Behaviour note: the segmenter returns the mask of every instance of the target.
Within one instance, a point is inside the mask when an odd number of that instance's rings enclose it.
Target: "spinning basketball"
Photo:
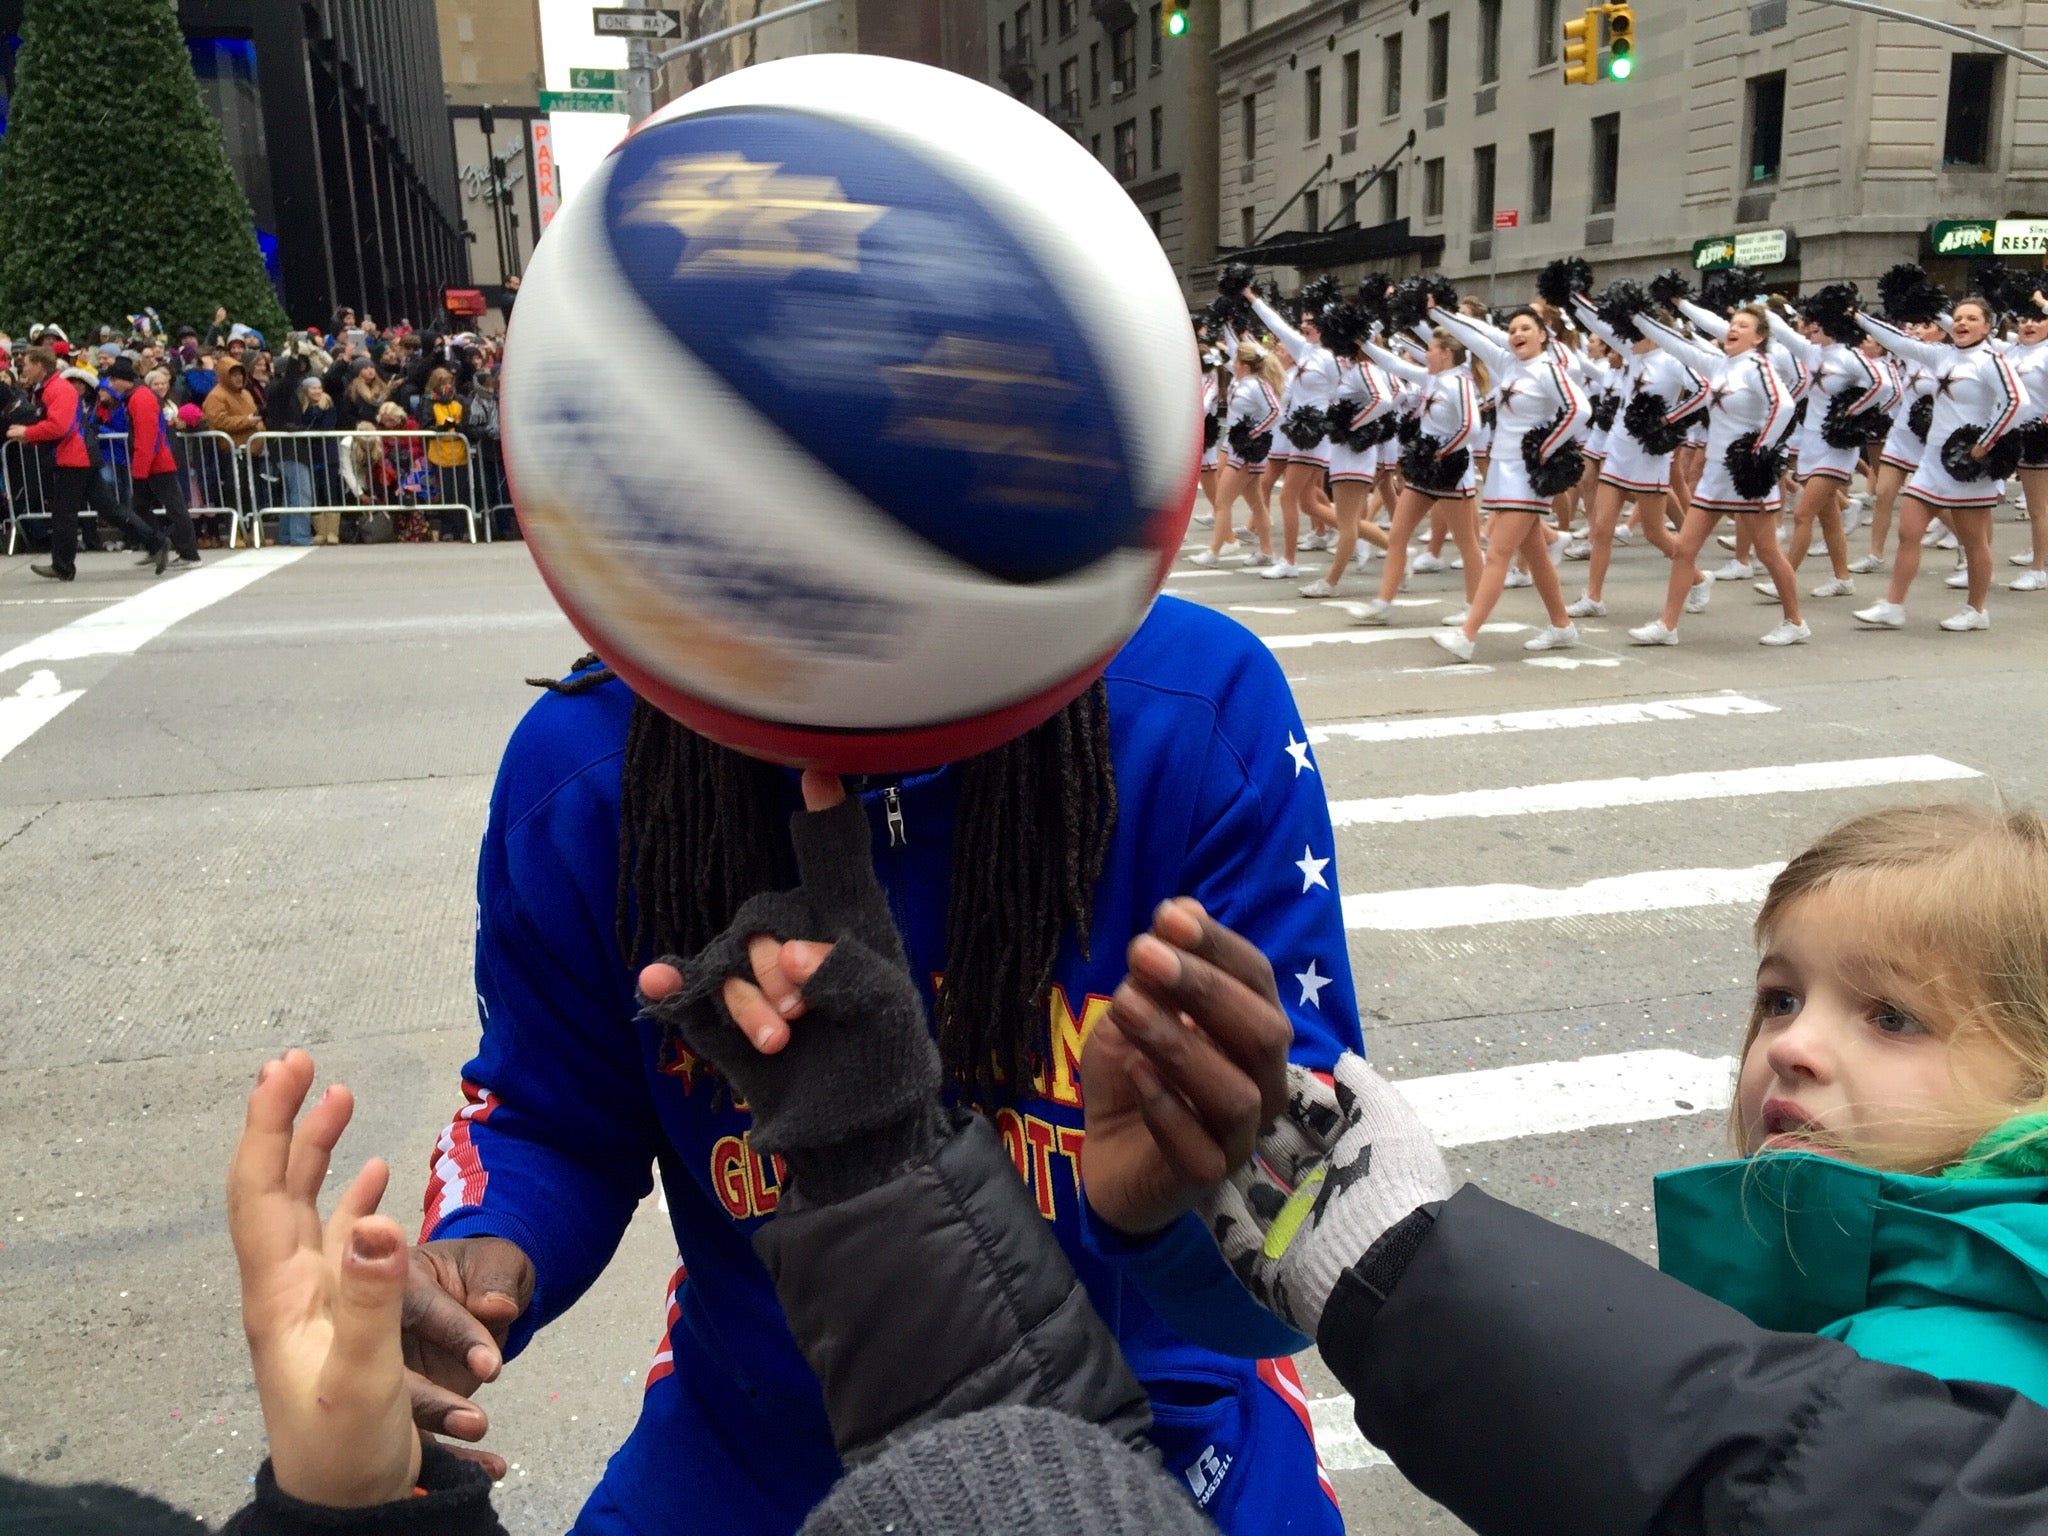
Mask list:
[[[981,751],[1046,719],[1089,684],[1144,616],[1184,531],[1200,455],[1197,365],[1181,291],[1145,220],[1110,176],[1069,136],[1003,94],[937,69],[871,56],[808,56],[748,68],[698,89],[645,123],[561,211],[532,259],[512,329],[503,388],[504,441],[522,527],[547,583],[581,634],[643,697],[705,735],[758,755],[855,772],[926,767]]]

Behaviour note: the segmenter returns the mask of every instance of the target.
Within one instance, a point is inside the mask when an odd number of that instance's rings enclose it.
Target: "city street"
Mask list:
[[[38,581],[24,556],[0,561],[0,924],[12,938],[0,1038],[0,1472],[49,1482],[128,1481],[218,1522],[243,1501],[263,1448],[223,1217],[222,1181],[248,1086],[265,1056],[301,1044],[359,1099],[337,1168],[382,1154],[396,1170],[387,1207],[409,1230],[477,1028],[470,977],[474,860],[495,763],[537,675],[562,671],[583,649],[517,544],[211,552],[201,569],[153,581],[125,555],[84,555],[74,585]],[[1842,816],[1901,799],[2048,801],[2048,597],[2002,590],[2027,531],[2003,508],[1996,526],[2001,579],[1989,634],[1941,634],[1951,556],[1930,550],[1905,632],[1860,632],[1849,611],[1881,595],[1882,576],[1859,578],[1859,598],[1807,601],[1812,644],[1770,651],[1755,643],[1778,615],[1744,583],[1722,587],[1676,649],[1633,649],[1624,632],[1660,605],[1666,564],[1640,542],[1617,553],[1607,619],[1583,621],[1580,649],[1531,658],[1520,647],[1544,622],[1533,591],[1507,592],[1472,667],[1453,667],[1427,637],[1463,597],[1457,572],[1412,577],[1391,629],[1358,628],[1342,604],[1298,601],[1296,583],[1176,565],[1168,592],[1230,613],[1270,643],[1293,685],[1337,823],[1336,847],[1304,853],[1304,879],[1340,880],[1370,1054],[1412,1089],[1456,1176],[1654,1261],[1653,1173],[1724,1154],[1727,1080],[1751,993],[1750,916],[1774,867]],[[652,1198],[598,1286],[484,1393],[495,1447],[514,1464],[498,1506],[515,1533],[561,1532],[632,1423],[662,1320],[674,1244]],[[1328,1373],[1305,1359],[1323,1453],[1353,1532],[1462,1531],[1358,1437]]]

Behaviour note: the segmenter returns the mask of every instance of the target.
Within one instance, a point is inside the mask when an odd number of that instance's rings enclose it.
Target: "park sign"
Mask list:
[[[1788,229],[1773,229],[1698,241],[1693,247],[1693,266],[1698,271],[1719,270],[1737,266],[1760,268],[1781,265],[1791,259],[1797,250],[1796,238]]]

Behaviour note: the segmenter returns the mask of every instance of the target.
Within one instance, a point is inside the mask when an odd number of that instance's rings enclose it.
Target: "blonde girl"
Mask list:
[[[1218,567],[1225,549],[1234,543],[1231,514],[1238,497],[1244,496],[1251,510],[1250,525],[1257,538],[1261,565],[1272,562],[1272,543],[1267,490],[1261,474],[1279,418],[1284,373],[1278,356],[1253,340],[1239,341],[1232,366],[1233,380],[1224,432],[1224,453],[1218,486],[1210,548],[1191,557],[1193,565]]]

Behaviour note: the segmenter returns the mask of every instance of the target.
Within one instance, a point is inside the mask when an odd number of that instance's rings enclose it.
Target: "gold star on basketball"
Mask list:
[[[671,157],[650,177],[627,223],[668,227],[683,236],[685,243],[675,270],[677,276],[716,270],[783,276],[802,270],[858,272],[860,237],[889,210],[885,206],[849,201],[836,178],[783,172],[779,163],[755,163],[735,154]]]

